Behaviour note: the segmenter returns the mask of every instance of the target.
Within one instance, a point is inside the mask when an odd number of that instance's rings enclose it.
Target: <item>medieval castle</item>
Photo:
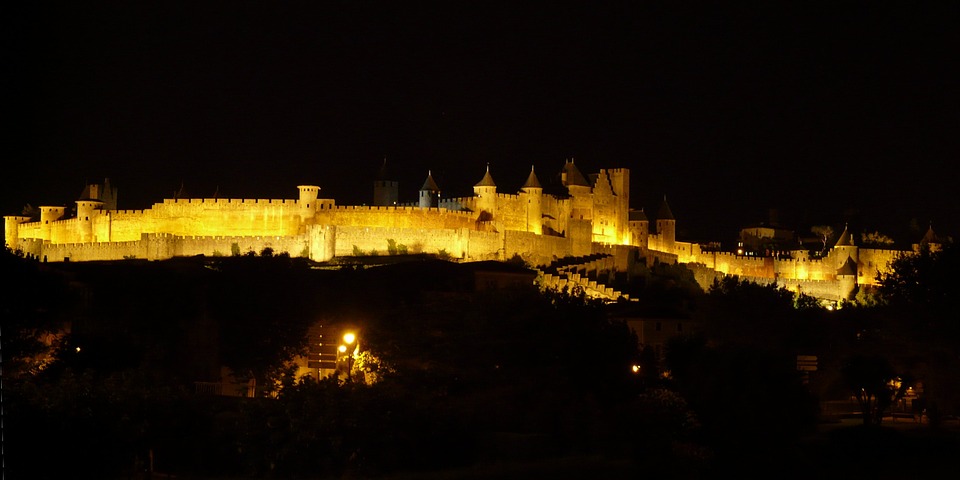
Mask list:
[[[572,160],[566,160],[554,182],[542,184],[533,168],[517,194],[500,193],[488,166],[469,197],[442,198],[440,189],[429,172],[414,205],[398,203],[398,182],[382,175],[374,183],[372,206],[345,206],[319,196],[319,186],[300,185],[298,199],[166,199],[146,210],[118,210],[117,189],[108,183],[88,185],[75,205],[75,215],[69,215],[66,206],[40,206],[38,216],[5,216],[5,245],[13,251],[48,262],[136,259],[159,260],[180,256],[232,255],[269,249],[322,262],[363,252],[387,252],[388,244],[401,245],[410,253],[440,253],[461,261],[504,260],[520,255],[528,264],[544,268],[561,259],[584,259],[541,273],[541,282],[555,287],[577,282],[591,294],[616,300],[620,294],[605,286],[591,272],[628,271],[634,263],[668,262],[689,264],[705,286],[718,275],[731,274],[762,283],[775,283],[830,302],[850,299],[859,285],[870,285],[901,251],[860,248],[847,230],[824,257],[812,257],[805,249],[778,256],[746,256],[731,252],[709,251],[698,244],[676,241],[676,222],[665,199],[652,223],[643,210],[630,208],[630,171],[623,168],[604,169],[585,177]]]

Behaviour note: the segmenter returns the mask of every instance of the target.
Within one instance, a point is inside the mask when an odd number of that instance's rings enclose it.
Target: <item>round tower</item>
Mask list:
[[[661,244],[661,248],[665,251],[672,253],[675,251],[676,231],[676,221],[667,202],[666,196],[665,196],[657,214],[656,223],[657,233],[660,239]]]
[[[857,265],[852,258],[848,256],[836,273],[838,284],[838,299],[842,301],[853,301],[858,284]]]
[[[52,240],[51,235],[51,224],[56,221],[62,218],[65,212],[65,207],[61,206],[41,206],[39,208],[41,213],[41,217],[40,221],[41,225],[41,240],[48,242]]]
[[[538,234],[542,234],[543,227],[542,216],[542,198],[543,188],[538,179],[534,171],[534,167],[531,165],[531,170],[526,181],[521,188],[520,195],[521,199],[525,205],[526,213],[526,231]]]
[[[5,245],[11,250],[17,250],[19,247],[19,225],[30,221],[30,217],[24,216],[4,216],[5,224]]]
[[[836,259],[837,265],[836,273],[837,277],[839,290],[838,295],[841,300],[850,300],[852,299],[858,285],[859,255],[859,248],[855,244],[853,235],[849,231],[848,225],[846,225],[830,255]]]
[[[313,219],[316,213],[318,203],[317,201],[320,187],[312,185],[298,185],[299,195],[299,200],[298,200],[300,220],[301,224],[308,224]]]
[[[849,257],[855,266],[859,266],[859,247],[855,245],[854,238],[849,229],[847,224],[838,239],[831,254],[836,260],[836,269],[842,268]]]
[[[432,172],[428,171],[428,175],[419,193],[419,208],[435,208],[439,207],[440,194],[440,190],[432,176]]]
[[[497,187],[490,173],[490,168],[488,163],[484,177],[473,187],[476,200],[477,209],[481,211],[481,216],[488,217],[486,220],[492,220],[496,215]],[[483,215],[483,212],[487,212],[487,215]]]
[[[77,211],[78,231],[80,243],[88,243],[94,241],[93,228],[94,219],[100,212],[104,202],[98,200],[76,200]]]

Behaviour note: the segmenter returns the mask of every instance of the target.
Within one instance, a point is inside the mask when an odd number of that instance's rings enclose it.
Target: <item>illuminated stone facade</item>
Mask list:
[[[622,168],[603,169],[589,177],[582,175],[572,160],[565,161],[557,183],[544,186],[532,168],[519,193],[499,193],[489,166],[474,187],[474,196],[443,199],[440,188],[428,173],[416,204],[397,205],[397,182],[379,177],[374,184],[374,206],[343,206],[319,196],[319,186],[301,185],[297,199],[166,199],[146,210],[117,210],[117,191],[109,183],[90,185],[76,202],[76,215],[68,218],[66,206],[41,206],[37,217],[5,216],[5,246],[46,262],[136,259],[162,260],[178,256],[213,256],[260,252],[265,249],[322,262],[363,252],[386,254],[398,246],[410,253],[441,253],[462,261],[503,260],[518,255],[532,265],[546,265],[561,258],[608,254],[614,270],[626,271],[636,262],[686,263],[696,270],[704,287],[719,275],[736,275],[762,283],[771,282],[827,300],[849,299],[859,285],[870,285],[902,251],[858,248],[847,230],[824,258],[811,258],[806,251],[790,252],[789,258],[743,256],[734,253],[702,250],[700,245],[676,241],[676,222],[665,198],[652,225],[644,210],[630,209],[630,171]],[[567,280],[551,278],[558,286]]]
[[[136,258],[156,260],[189,255],[228,255],[271,248],[275,252],[324,261],[361,252],[387,252],[390,241],[412,253],[443,253],[462,260],[500,260],[519,255],[532,264],[543,264],[562,257],[590,255],[597,245],[618,244],[647,248],[634,242],[638,227],[629,221],[629,170],[607,169],[585,178],[571,160],[565,162],[560,177],[560,191],[548,194],[532,169],[522,189],[514,195],[498,192],[489,168],[475,186],[473,197],[441,198],[439,188],[429,174],[416,205],[397,205],[396,182],[379,178],[374,184],[374,206],[344,206],[319,196],[319,186],[300,185],[298,199],[166,199],[146,210],[117,210],[116,191],[108,183],[90,186],[76,203],[76,216],[68,216],[65,206],[42,206],[39,219],[22,216],[5,216],[5,243],[9,248],[46,261],[85,261]]]

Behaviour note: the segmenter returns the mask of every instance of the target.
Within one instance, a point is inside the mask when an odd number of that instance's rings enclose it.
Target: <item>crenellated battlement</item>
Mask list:
[[[437,215],[444,215],[461,216],[465,218],[472,218],[473,213],[464,211],[450,209],[442,207],[430,207],[426,208],[413,205],[379,206],[336,205],[325,210],[332,212],[362,213],[397,214],[423,213]]]
[[[183,205],[192,206],[196,205],[205,206],[253,206],[257,205],[280,206],[286,206],[293,207],[298,205],[298,200],[290,199],[232,199],[210,198],[191,198],[189,199],[164,199],[161,205]]]
[[[849,247],[832,250],[826,258],[810,258],[806,252],[794,252],[794,258],[754,257],[728,252],[702,251],[699,244],[676,241],[674,219],[654,233],[649,231],[650,226],[630,219],[630,173],[628,168],[611,168],[589,175],[596,188],[571,183],[565,194],[494,193],[496,186],[481,187],[479,195],[434,199],[438,207],[423,208],[417,203],[393,205],[337,205],[334,199],[319,199],[320,186],[298,185],[296,199],[215,198],[165,199],[144,210],[112,210],[95,208],[100,201],[82,201],[84,222],[76,218],[62,218],[68,210],[62,206],[42,206],[40,221],[14,216],[5,217],[6,244],[47,261],[117,260],[127,258],[160,259],[186,255],[232,255],[266,249],[322,260],[364,252],[386,252],[390,245],[410,251],[442,253],[463,260],[507,259],[517,254],[533,265],[545,265],[558,258],[580,257],[601,252],[605,257],[582,265],[592,271],[625,271],[633,261],[691,264],[702,282],[727,274],[763,282],[775,282],[828,298],[842,297],[841,284],[850,278],[837,279],[837,270],[848,256],[855,261],[859,284],[869,283],[903,251]]]

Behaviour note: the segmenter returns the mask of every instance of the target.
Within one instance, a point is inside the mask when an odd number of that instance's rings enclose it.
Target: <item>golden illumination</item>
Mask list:
[[[347,348],[345,345],[340,345],[338,348],[339,352],[343,353],[346,352]]]
[[[356,341],[356,337],[354,333],[351,333],[347,332],[343,337],[344,342],[347,344],[352,344]]]

